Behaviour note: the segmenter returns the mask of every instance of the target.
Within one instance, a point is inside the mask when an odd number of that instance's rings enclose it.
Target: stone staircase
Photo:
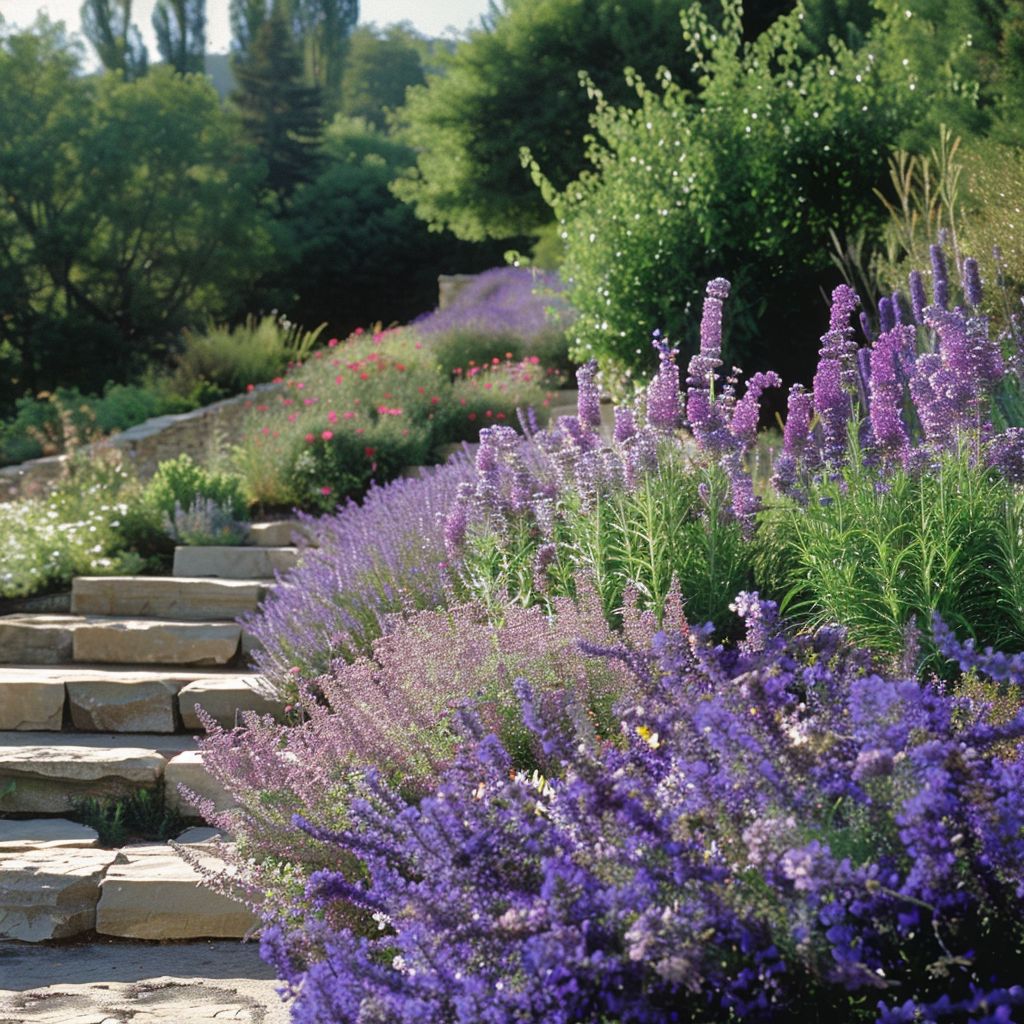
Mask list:
[[[290,521],[254,525],[246,547],[178,547],[171,577],[86,577],[73,580],[69,614],[23,613],[0,616],[0,939],[36,942],[92,933],[124,939],[189,939],[241,937],[257,923],[245,906],[199,886],[200,876],[165,844],[137,844],[117,850],[98,848],[96,831],[65,819],[81,799],[122,799],[140,790],[163,793],[168,807],[189,818],[195,814],[179,795],[180,784],[226,809],[231,799],[205,771],[194,737],[201,729],[197,707],[225,726],[235,725],[240,710],[279,715],[281,707],[247,666],[255,642],[235,620],[256,607],[274,585],[274,576],[296,565],[300,550],[291,543],[299,524]],[[196,855],[223,839],[210,829],[192,828],[179,841],[195,844]]]

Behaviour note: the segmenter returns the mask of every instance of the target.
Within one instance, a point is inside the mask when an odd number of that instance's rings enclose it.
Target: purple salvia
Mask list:
[[[1012,427],[992,439],[986,446],[986,463],[999,470],[1005,478],[1015,484],[1024,484],[1024,428]]]
[[[944,450],[951,442],[954,411],[941,387],[942,359],[937,353],[925,353],[918,358],[909,380],[910,393],[926,441],[932,450]]]
[[[679,349],[673,348],[656,330],[652,343],[659,356],[659,369],[647,388],[647,421],[650,426],[661,431],[672,431],[678,428],[681,420],[679,370],[675,360]]]
[[[909,285],[912,315],[915,322],[921,326],[924,322],[924,310],[927,304],[921,271],[914,270],[909,273]]]
[[[835,468],[844,462],[847,443],[847,431],[852,412],[852,405],[849,393],[843,388],[841,363],[834,359],[823,359],[819,363],[813,382],[813,392],[814,410],[821,424],[824,440],[822,451],[824,461]]]
[[[545,543],[538,548],[535,556],[533,570],[533,581],[535,589],[543,594],[548,588],[548,574],[550,567],[557,561],[557,546],[553,543]]]
[[[948,308],[949,296],[948,274],[945,257],[942,247],[938,244],[933,244],[930,248],[933,284],[933,303],[943,309]]]
[[[813,398],[803,385],[794,383],[789,392],[787,417],[784,430],[782,450],[775,461],[772,484],[781,493],[791,497],[802,497],[797,485],[800,477],[807,474],[814,467],[809,464],[812,456],[811,441],[811,421],[813,413]]]
[[[966,302],[971,306],[977,308],[982,304],[982,284],[977,260],[972,257],[964,259],[963,268],[963,289]]]
[[[468,483],[463,483],[459,485],[456,499],[444,519],[443,533],[445,550],[449,561],[454,562],[459,558],[465,539],[469,523],[471,498],[473,493],[473,485]]]
[[[730,430],[734,438],[747,449],[756,443],[757,428],[760,414],[760,402],[764,389],[771,387],[782,387],[782,378],[773,371],[755,373],[748,382],[744,396],[735,404],[730,425]]]
[[[616,444],[622,445],[636,435],[636,424],[632,408],[625,406],[617,406],[614,410],[614,432],[613,437]]]
[[[884,296],[879,299],[878,307],[879,317],[879,330],[882,335],[892,330],[895,325],[895,320],[891,296]]]
[[[700,329],[700,350],[689,362],[687,383],[688,391],[695,389],[703,390],[709,394],[714,394],[718,368],[722,365],[721,356],[722,334],[722,309],[731,287],[729,281],[723,278],[715,278],[707,284]]]
[[[908,455],[909,435],[902,415],[903,389],[899,366],[900,355],[907,342],[908,335],[912,341],[914,330],[908,326],[899,326],[880,336],[870,353],[871,398],[870,411],[870,422],[875,443],[885,459],[904,464]]]
[[[624,464],[627,486],[633,489],[644,474],[655,471],[658,464],[658,456],[659,432],[644,425],[627,443]]]
[[[875,336],[866,312],[862,310],[859,314],[859,321],[862,333],[864,337],[869,344],[874,341]]]
[[[585,363],[577,369],[576,374],[578,389],[577,408],[580,423],[595,430],[601,426],[600,393],[596,381],[598,366],[597,361],[592,359]]]
[[[857,352],[857,366],[858,370],[857,383],[857,392],[861,407],[865,412],[869,410],[872,392],[870,363],[871,351],[868,347],[860,347]]]
[[[891,299],[892,311],[894,326],[900,326],[903,322],[903,307],[901,294],[898,290],[893,292]]]

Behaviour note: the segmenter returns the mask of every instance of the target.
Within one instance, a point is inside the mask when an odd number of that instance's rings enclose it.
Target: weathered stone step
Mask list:
[[[113,747],[109,745],[81,746],[45,744],[35,745],[19,742],[15,745],[0,745],[0,812],[47,814],[65,814],[73,810],[76,802],[89,798],[110,799],[123,798],[140,789],[154,789],[162,785],[166,759],[163,754],[145,745],[134,747]],[[20,738],[39,734],[13,734]]]
[[[256,609],[273,584],[273,579],[263,580],[220,579],[205,577],[108,576],[104,577],[77,577],[72,582],[71,613],[79,615],[127,616],[197,621],[233,619]]]
[[[265,680],[257,676],[233,676],[229,677],[212,677],[195,680],[182,688],[178,694],[178,703],[183,724],[186,729],[201,729],[202,725],[196,713],[197,704],[219,724],[227,728],[240,724],[238,712],[252,711],[262,715],[271,715],[280,720],[283,714],[283,704],[268,688]]]
[[[41,819],[19,822],[0,822],[0,939],[34,942],[72,937],[92,930],[109,936],[163,940],[242,936],[257,922],[252,913],[235,901],[200,886],[201,875],[165,844],[147,844],[107,850],[95,848],[96,832],[66,820]],[[190,829],[177,840],[188,845],[209,864],[216,868],[216,850],[223,848],[211,841],[209,829]],[[18,833],[12,842],[3,842],[4,829]]]
[[[187,701],[179,705],[179,691],[195,682],[226,684],[213,690],[215,697],[211,714],[227,724],[234,719],[224,711],[225,702],[238,696],[240,708],[268,713],[267,700],[257,694],[250,706],[244,703],[248,692],[239,685],[243,680],[253,692],[260,686],[256,677],[238,676],[219,669],[165,669],[146,666],[0,666],[0,730],[59,731],[65,724],[79,730],[172,733],[182,726],[179,707],[195,721],[194,704],[206,691],[202,686],[191,693]],[[220,694],[225,698],[218,704],[216,698]]]
[[[241,627],[235,622],[199,622],[179,620],[91,616],[14,614],[0,617],[0,663],[53,665],[74,662],[181,665],[225,665],[236,657],[240,649]]]
[[[269,522],[250,524],[248,535],[248,544],[261,547],[285,547],[295,545],[298,540],[308,543],[312,540],[312,531],[303,523],[296,519]]]
[[[173,571],[174,577],[215,577],[223,579],[248,580],[264,580],[286,572],[297,564],[299,557],[299,549],[291,546],[269,546],[265,547],[245,546],[180,546],[175,549]]]
[[[202,876],[165,845],[124,847],[99,884],[99,899],[96,911],[96,931],[100,934],[126,938],[161,940],[211,938],[240,938],[258,924],[258,918],[242,904],[200,885]]]

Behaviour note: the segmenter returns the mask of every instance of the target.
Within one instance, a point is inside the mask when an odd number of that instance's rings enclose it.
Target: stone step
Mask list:
[[[294,545],[300,540],[307,544],[311,542],[313,537],[312,530],[304,523],[296,519],[269,522],[250,524],[248,535],[248,545],[263,547],[285,547]]]
[[[127,616],[197,621],[234,619],[255,610],[273,585],[273,579],[262,580],[220,579],[205,577],[108,576],[104,577],[77,577],[72,582],[71,613],[79,615]]]
[[[0,939],[33,942],[69,938],[89,932],[118,937],[163,940],[242,936],[258,922],[242,904],[201,886],[202,874],[183,860],[166,844],[143,844],[116,849],[97,849],[95,831],[65,820],[39,819],[19,822],[0,822]],[[191,828],[177,838],[179,843],[188,845],[204,863],[215,869],[219,863],[217,852],[226,848],[212,830]]]
[[[184,728],[198,730],[203,728],[196,711],[197,704],[222,727],[231,728],[240,723],[239,711],[252,711],[262,715],[270,715],[281,721],[284,705],[269,689],[265,680],[258,676],[235,676],[231,677],[212,677],[193,681],[182,688],[178,694],[178,703]]]
[[[237,685],[241,681],[251,688],[259,686],[258,677],[240,676],[216,668],[166,669],[149,666],[0,666],[0,730],[34,731],[51,730],[58,731],[65,727],[95,731],[172,733],[181,727],[178,694],[192,682],[236,684],[225,691],[244,699],[247,692]],[[256,699],[250,707],[241,702],[239,708],[266,712],[266,701]],[[185,705],[194,721],[194,694]],[[213,714],[223,715],[222,703]]]
[[[237,580],[264,580],[272,578],[278,573],[286,572],[297,564],[300,553],[298,548],[290,546],[268,546],[264,547],[248,546],[177,546],[174,553],[173,573],[174,577],[212,577]]]
[[[84,617],[59,614],[14,613],[0,617],[0,663],[37,664],[55,665],[70,662],[73,656],[73,640],[74,630],[85,622]]]
[[[110,799],[123,798],[141,789],[155,790],[162,785],[167,759],[164,754],[145,744],[134,747],[116,746],[101,742],[91,746],[46,743],[34,744],[24,742],[25,737],[34,738],[40,734],[14,733],[18,740],[15,745],[4,745],[0,733],[0,812],[27,814],[63,815],[73,810],[76,803],[87,798]]]

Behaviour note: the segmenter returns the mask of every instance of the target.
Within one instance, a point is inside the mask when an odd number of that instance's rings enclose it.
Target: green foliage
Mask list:
[[[268,381],[284,372],[290,363],[302,361],[313,347],[322,331],[323,325],[311,331],[305,331],[281,317],[270,315],[259,318],[248,316],[244,323],[233,327],[226,325],[211,325],[202,333],[190,331],[184,332],[182,349],[175,357],[175,368],[169,379],[169,386],[175,393],[186,396],[201,394],[207,400],[240,393],[249,385]]]
[[[776,501],[762,514],[756,552],[758,584],[763,592],[781,596],[781,609],[811,629],[826,623],[840,623],[849,630],[852,642],[893,657],[903,652],[904,632],[913,618],[927,636],[933,610],[959,634],[1000,649],[1021,650],[1024,638],[1024,493],[990,471],[979,466],[969,450],[943,457],[935,471],[913,474],[894,472],[883,485],[875,472],[863,466],[855,447],[849,466],[838,479],[813,485],[806,508]]]
[[[160,553],[151,540],[160,531],[142,505],[137,481],[114,459],[78,456],[71,461],[68,477],[45,498],[28,498],[0,505],[0,549],[5,553],[0,568],[0,597],[19,597],[67,586],[75,575],[114,575],[139,571],[144,567],[146,557]]]
[[[415,161],[413,150],[360,121],[338,118],[326,130],[317,177],[296,189],[279,229],[278,241],[285,259],[269,283],[282,290],[281,307],[299,310],[307,323],[329,322],[333,333],[343,336],[365,322],[403,322],[436,305],[438,274],[481,270],[501,262],[501,245],[474,246],[456,239],[449,232],[433,232],[390,192],[389,184]]]
[[[246,50],[238,55],[233,65],[238,87],[232,98],[238,110],[245,133],[265,160],[267,169],[266,184],[282,204],[300,182],[310,180],[320,142],[322,97],[319,89],[304,83],[303,59],[292,31],[284,4],[275,1],[269,15],[259,24]]]
[[[686,36],[700,79],[695,95],[665,76],[656,91],[634,78],[640,109],[616,106],[599,95],[594,125],[598,138],[589,151],[594,167],[559,193],[539,156],[532,163],[535,176],[562,225],[566,246],[563,276],[574,285],[570,296],[581,315],[575,327],[576,358],[597,357],[610,377],[649,374],[655,366],[651,349],[641,341],[660,328],[685,350],[695,348],[701,296],[707,280],[726,273],[732,281],[727,337],[728,357],[749,371],[771,365],[790,380],[808,373],[818,344],[806,325],[820,321],[820,301],[812,284],[827,281],[827,234],[848,224],[875,225],[882,219],[871,195],[887,145],[911,111],[912,93],[881,76],[876,56],[839,46],[833,54],[802,59],[799,14],[780,18],[751,45],[741,42],[741,6],[730,0],[723,5],[725,27],[718,32],[695,7],[686,16]],[[806,338],[806,350],[794,341]]]
[[[748,587],[751,577],[749,550],[739,525],[728,516],[728,487],[720,472],[693,469],[673,450],[665,448],[657,466],[633,491],[617,490],[584,506],[577,491],[568,492],[559,502],[554,538],[557,553],[541,579],[536,576],[537,553],[544,540],[525,527],[498,533],[481,524],[472,532],[460,575],[470,594],[491,608],[506,598],[529,605],[575,594],[576,581],[583,577],[594,583],[607,619],[617,623],[628,597],[645,609],[653,610],[660,620],[674,591],[682,595],[687,618],[695,624],[711,620],[722,626],[731,619],[729,606],[736,593]]]
[[[585,71],[613,102],[630,102],[633,93],[623,83],[623,68],[631,66],[650,78],[662,64],[684,80],[690,65],[679,42],[679,0],[521,0],[494,4],[485,26],[469,34],[446,63],[445,74],[430,76],[425,86],[411,88],[395,120],[403,139],[417,151],[417,166],[394,183],[395,192],[433,227],[446,227],[464,239],[509,238],[533,233],[551,218],[518,162],[519,147],[529,145],[556,187],[562,187],[584,168],[584,143],[591,101],[578,76]]]
[[[188,511],[201,498],[209,499],[230,512],[235,519],[242,520],[247,518],[247,507],[239,479],[231,474],[212,471],[198,464],[188,454],[183,454],[175,459],[162,462],[145,488],[144,501],[164,517],[173,520],[177,508]]]
[[[373,25],[360,25],[352,33],[341,79],[340,115],[360,119],[380,130],[386,129],[387,112],[403,106],[407,87],[426,84],[423,63],[424,51],[429,44],[407,24],[396,24],[380,29]]]
[[[132,80],[145,74],[148,69],[148,54],[138,29],[131,21],[132,0],[85,0],[81,7],[82,31],[93,46],[101,63],[106,70],[120,72],[126,80]]]
[[[0,310],[0,348],[10,369],[0,401],[67,383],[98,391],[116,367],[123,380],[137,374],[185,324],[229,312],[268,256],[265,216],[253,202],[259,172],[211,86],[198,76],[183,77],[159,68],[134,83],[113,75],[79,77],[77,55],[54,29],[0,37]]]
[[[235,518],[231,508],[226,508],[211,498],[197,497],[190,508],[184,509],[176,502],[173,515],[166,520],[166,531],[176,543],[194,546],[234,546],[244,543],[248,534],[247,526]]]
[[[165,62],[180,74],[196,73],[202,75],[205,69],[206,35],[206,0],[157,0],[152,17],[152,25],[156,35],[158,51]]]
[[[131,841],[163,842],[180,834],[188,823],[177,811],[167,807],[163,787],[153,790],[140,789],[125,797],[117,800],[93,798],[87,798],[76,803],[72,813],[73,819],[97,831],[99,846],[110,848],[120,847]]]

